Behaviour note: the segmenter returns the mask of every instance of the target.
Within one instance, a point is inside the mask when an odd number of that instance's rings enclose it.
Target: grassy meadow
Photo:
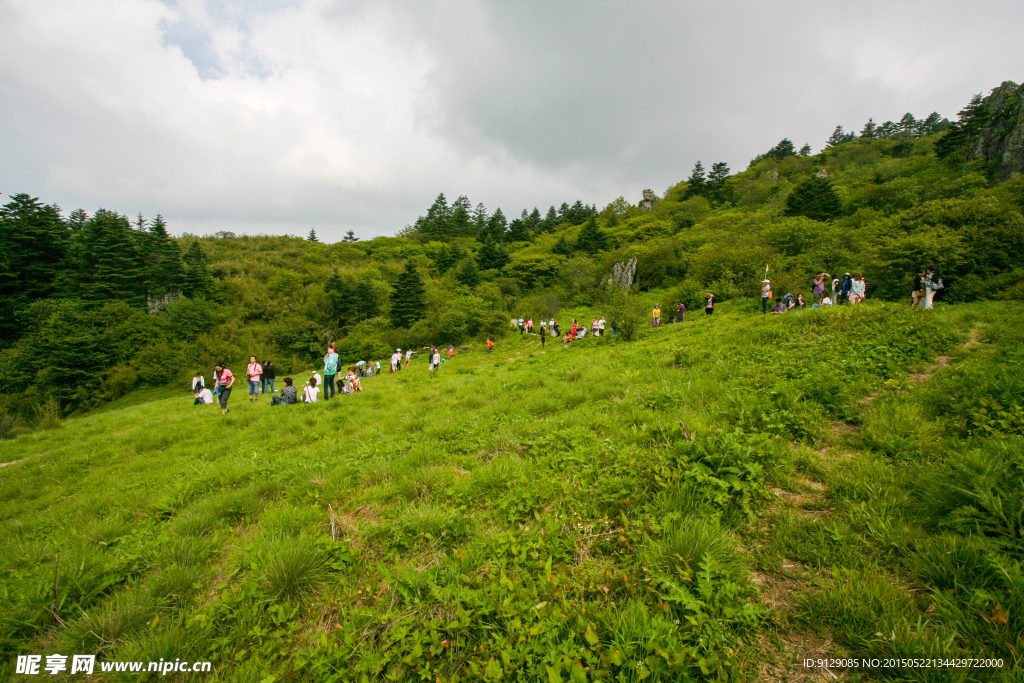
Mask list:
[[[912,312],[906,306],[870,301],[857,306],[762,317],[731,302],[624,342],[613,337],[542,346],[536,336],[509,335],[488,355],[480,344],[430,373],[423,355],[398,374],[363,379],[364,392],[317,405],[270,406],[267,396],[250,405],[239,382],[225,418],[215,406],[192,406],[191,393],[154,390],[1,444],[0,517],[0,678],[13,680],[16,654],[94,653],[107,660],[209,659],[214,672],[194,677],[206,681],[723,681],[790,680],[1015,681],[1024,662],[1024,306],[1017,302],[966,304]],[[1002,668],[804,669],[804,658],[974,657],[1002,659]]]

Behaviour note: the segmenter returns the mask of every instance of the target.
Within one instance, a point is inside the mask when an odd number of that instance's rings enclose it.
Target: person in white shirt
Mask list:
[[[401,364],[401,351],[399,347],[391,357],[391,373],[397,372],[400,368]]]
[[[322,379],[320,374],[314,369],[311,375],[311,383],[314,379],[317,387],[322,386]]]
[[[212,392],[204,387],[195,394],[195,400],[194,405],[200,405],[211,404],[214,402]]]
[[[310,379],[309,384],[304,389],[302,401],[306,403],[314,403],[318,402],[318,395],[320,390],[318,386],[318,381],[316,377]]]
[[[205,388],[205,381],[203,375],[198,370],[192,381],[192,387],[193,393],[198,393]]]
[[[411,358],[413,354],[413,350],[410,348],[406,350],[405,361],[405,367],[408,367],[411,362]]]
[[[600,334],[598,335],[603,337],[606,325],[606,319],[602,316],[598,322],[598,327]]]

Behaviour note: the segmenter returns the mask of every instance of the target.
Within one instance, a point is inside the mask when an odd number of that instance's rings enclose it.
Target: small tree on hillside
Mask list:
[[[407,261],[403,272],[398,277],[394,285],[391,301],[391,321],[397,327],[407,327],[424,317],[424,302],[425,286],[419,273],[412,261]]]
[[[352,230],[348,230],[343,238],[342,242],[351,243],[359,242],[359,238],[357,238]]]
[[[862,129],[859,137],[866,139],[874,139],[877,137],[878,127],[873,120],[873,118],[869,118],[869,120]]]
[[[596,218],[592,216],[584,225],[578,236],[576,244],[577,249],[592,255],[598,252],[607,250],[608,246],[608,242],[607,237],[598,225]]]
[[[799,150],[799,156],[806,157],[810,156],[812,151],[811,147],[809,143],[805,143]]]
[[[704,194],[706,181],[705,170],[700,160],[697,160],[690,177],[687,180],[688,186],[683,198],[687,198]]]
[[[480,283],[480,277],[475,258],[471,256],[462,261],[454,275],[459,283],[472,289]]]
[[[799,215],[822,221],[827,221],[839,217],[842,212],[842,204],[834,189],[831,180],[826,177],[811,176],[799,184],[787,198],[785,214],[791,216]]]
[[[846,133],[841,125],[838,125],[826,142],[826,148],[834,147],[841,144],[852,141],[856,139],[856,133]]]
[[[315,229],[311,229],[307,237],[308,241],[316,243],[319,243],[319,239],[317,237]]]

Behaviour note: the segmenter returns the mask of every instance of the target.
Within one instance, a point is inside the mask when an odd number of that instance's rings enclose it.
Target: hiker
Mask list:
[[[531,334],[533,333],[533,319],[529,318],[526,323],[527,327],[527,332]]]
[[[933,267],[927,268],[924,282],[925,288],[924,304],[923,309],[928,310],[933,308],[933,299],[937,290],[944,287],[941,279]]]
[[[913,300],[910,304],[910,308],[915,308],[920,306],[925,297],[925,270],[919,270],[918,274],[914,275],[913,284],[913,289],[910,293],[910,295]]]
[[[275,391],[275,386],[276,370],[271,359],[264,362],[263,371],[263,394],[273,394]]]
[[[547,330],[546,323],[542,320],[540,324],[540,338],[543,349],[546,343]]]
[[[448,354],[448,358],[449,360],[453,359],[455,351],[454,350],[454,345],[450,345],[447,352]],[[542,326],[543,328],[543,324],[542,322]]]
[[[787,293],[783,298],[782,302],[785,310],[788,311],[794,307],[795,307],[795,299],[791,293]]]
[[[205,381],[201,371],[197,371],[195,375],[192,380],[192,389],[193,393],[197,393],[204,389],[205,389]]]
[[[653,310],[653,322],[652,326],[657,327],[660,325],[661,313],[660,305],[656,304]]]
[[[605,336],[604,335],[606,325],[606,321],[604,315],[598,320],[598,329],[601,337]]]
[[[291,377],[285,377],[283,380],[284,386],[279,396],[272,396],[271,403],[273,405],[289,405],[297,402],[297,388],[293,386],[293,381]]]
[[[487,352],[489,355],[492,351],[494,347],[494,342],[488,337],[486,341],[487,347]]]
[[[251,356],[247,369],[248,390],[250,402],[258,400],[260,383],[260,377],[262,373],[262,366],[256,360],[256,356]]]
[[[572,318],[572,326],[570,336],[574,340],[577,336],[579,326],[576,320]]]
[[[585,337],[588,331],[586,327],[581,325],[575,337],[575,339],[581,339]]]
[[[391,364],[390,373],[394,373],[399,371],[401,363],[401,350],[399,347],[392,356],[390,360]]]
[[[772,296],[770,281],[769,279],[762,280],[762,290],[761,294],[763,314],[767,314],[769,307],[770,300]]]
[[[405,358],[405,363],[404,367],[408,367],[411,362],[411,358],[414,352],[411,347],[406,351]]]
[[[219,392],[219,403],[222,409],[222,415],[226,415],[228,411],[227,405],[235,378],[232,372],[222,363],[215,366],[215,375],[218,379],[217,384]]]
[[[822,272],[814,279],[812,287],[812,292],[815,303],[820,302],[824,295],[825,285],[825,281],[827,277],[826,273]]]
[[[771,308],[770,312],[774,314],[780,314],[786,312],[786,307],[779,298],[775,298],[775,305]]]
[[[317,403],[319,391],[317,377],[312,377],[304,389],[303,398],[303,403]]]
[[[324,358],[324,374],[323,395],[325,401],[329,401],[335,394],[335,379],[338,369],[338,354],[336,353],[335,346],[332,345],[327,349],[327,353]]]
[[[840,295],[837,303],[842,304],[849,303],[850,295],[852,288],[852,281],[850,273],[848,271],[844,276],[840,290]]]
[[[706,296],[707,302],[705,308],[706,315],[712,315],[714,311],[714,297],[713,293],[708,292]]]
[[[683,321],[685,317],[686,308],[684,303],[680,302],[678,305],[676,315],[676,322],[678,323]]]
[[[518,326],[521,337],[524,331],[524,319],[520,316],[518,319]]]
[[[804,310],[806,307],[806,303],[802,293],[797,295],[797,306],[800,310]]]
[[[833,300],[827,295],[822,299],[821,304],[822,307],[831,306],[833,305]]]
[[[214,401],[212,393],[209,389],[203,387],[195,393],[195,398],[194,405],[202,405],[213,404]]]
[[[212,377],[213,381],[213,393],[216,397],[220,395],[220,388],[219,383],[221,371],[220,366],[215,366],[214,372]]]
[[[832,294],[831,299],[834,305],[838,301],[839,295],[840,285],[840,281],[838,277],[832,278],[831,288]]]
[[[437,370],[439,368],[441,360],[439,349],[435,348],[434,347],[432,357],[433,369]]]
[[[851,285],[850,299],[853,304],[859,303],[865,299],[866,284],[861,274],[859,273],[854,275]]]
[[[348,374],[345,378],[347,382],[347,388],[350,388],[351,393],[362,391],[361,383],[357,373],[356,372],[356,366],[350,366]]]
[[[598,324],[598,320],[595,318],[593,318],[592,321],[591,329],[593,333],[594,336],[599,336]]]

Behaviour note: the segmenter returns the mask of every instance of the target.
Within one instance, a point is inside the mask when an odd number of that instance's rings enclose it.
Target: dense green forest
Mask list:
[[[450,202],[442,193],[422,217],[393,236],[321,244],[312,230],[308,238],[233,235],[171,237],[164,218],[129,217],[110,210],[63,212],[25,194],[13,195],[0,212],[0,385],[6,413],[26,416],[43,402],[62,414],[93,408],[139,387],[181,382],[220,359],[236,363],[252,354],[273,359],[285,370],[310,366],[335,339],[343,360],[382,358],[395,347],[468,343],[505,334],[510,316],[548,317],[577,306],[611,311],[604,281],[615,264],[636,258],[634,292],[663,291],[662,305],[699,306],[708,290],[724,305],[754,310],[765,266],[770,264],[775,293],[808,293],[815,272],[862,272],[869,282],[868,297],[897,301],[908,296],[915,271],[933,265],[947,284],[940,300],[950,303],[1024,297],[1024,183],[1011,160],[1023,89],[1008,81],[985,97],[975,96],[951,123],[936,113],[920,119],[908,113],[898,122],[866,123],[857,135],[838,126],[819,154],[785,139],[734,174],[725,163],[697,164],[688,178],[635,204],[620,196],[601,209],[578,201],[547,209],[525,208],[514,219],[461,196]]]

